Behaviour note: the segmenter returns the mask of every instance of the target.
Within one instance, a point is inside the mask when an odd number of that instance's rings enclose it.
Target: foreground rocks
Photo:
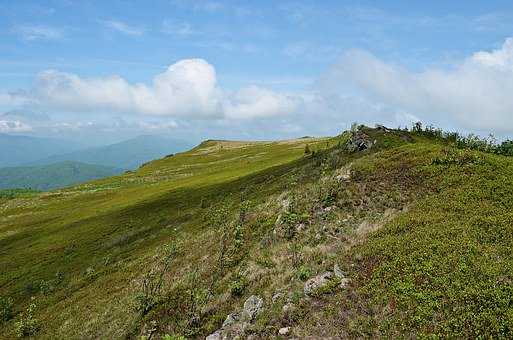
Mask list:
[[[337,285],[342,289],[346,287],[350,281],[350,279],[346,277],[345,273],[341,270],[337,264],[335,264],[333,271],[327,271],[310,279],[305,282],[304,287],[304,294],[308,296],[312,296],[321,291],[325,289],[333,288]]]
[[[263,299],[258,296],[252,295],[245,302],[242,310],[229,314],[223,324],[222,328],[206,337],[206,340],[219,340],[232,339],[235,337],[244,335],[246,329],[254,322],[256,318],[263,310],[263,306],[264,304]]]

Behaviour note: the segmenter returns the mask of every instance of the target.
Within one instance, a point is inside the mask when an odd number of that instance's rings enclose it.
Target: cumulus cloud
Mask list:
[[[200,119],[237,119],[269,117],[290,113],[298,107],[300,99],[294,96],[274,92],[260,87],[252,86],[231,92],[222,90],[218,85],[215,68],[203,59],[186,59],[171,65],[162,73],[156,75],[150,85],[139,83],[131,83],[118,76],[98,78],[83,78],[73,74],[52,70],[45,71],[39,74],[30,95],[27,99],[41,107],[54,110],[77,112],[94,112],[103,111]]]
[[[119,112],[132,112],[145,114],[179,116],[200,117],[217,116],[220,112],[220,91],[216,85],[216,76],[214,68],[204,60],[198,59],[191,59],[178,62],[168,67],[166,71],[155,76],[151,85],[139,84],[132,84],[118,76],[114,76],[102,78],[82,78],[76,75],[52,70],[43,72],[38,76],[35,86],[36,97],[39,102],[52,108],[77,111],[109,110]]]
[[[451,69],[437,69],[433,68],[420,72],[413,72],[399,66],[387,63],[364,51],[350,51],[326,74],[322,81],[337,90],[362,96],[374,103],[392,108],[397,112],[403,112],[407,115],[415,114],[423,120],[436,123],[449,122],[474,130],[492,130],[501,132],[513,130],[513,95],[513,38],[508,38],[499,49],[492,51],[478,51]]]

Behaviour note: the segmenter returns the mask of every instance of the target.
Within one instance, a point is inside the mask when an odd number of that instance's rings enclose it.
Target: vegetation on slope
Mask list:
[[[64,162],[41,166],[19,167],[14,167],[0,168],[0,189],[29,188],[42,191],[64,187],[71,185],[105,177],[114,176],[124,171],[121,169],[97,165],[67,161]]]
[[[202,235],[202,204],[208,205],[233,192],[239,192],[244,183],[257,180],[246,176],[286,163],[280,173],[284,172],[292,161],[302,158],[306,142],[314,149],[321,145],[325,147],[329,140],[302,139],[297,141],[250,143],[213,141],[207,142],[189,152],[175,155],[146,165],[135,172],[37,196],[29,199],[22,198],[9,200],[1,206],[0,231],[0,295],[13,299],[17,313],[23,310],[34,295],[37,300],[37,313],[45,324],[39,335],[43,337],[68,337],[93,336],[120,337],[131,328],[137,313],[131,312],[132,290],[133,280],[139,277],[143,269],[148,267],[149,255],[160,245],[181,237],[194,243],[196,235]],[[12,320],[5,327],[12,332]]]
[[[429,336],[458,337],[510,337],[512,331],[511,268],[511,217],[508,208],[513,200],[513,160],[493,148],[482,151],[474,141],[417,128],[412,131],[361,128],[332,139],[320,140],[311,139],[270,143],[205,142],[189,152],[153,162],[132,173],[30,198],[12,199],[2,203],[0,225],[0,266],[7,269],[0,275],[0,293],[8,320],[4,324],[5,336],[13,336],[21,329],[36,332],[42,338],[102,337],[106,338],[184,336],[198,339],[221,328],[228,314],[240,309],[249,295],[262,296],[265,307],[255,320],[244,325],[243,334],[268,338],[287,331],[287,336],[396,337]],[[348,279],[343,287],[337,278],[313,294],[304,295],[305,280],[340,268]],[[364,135],[368,150],[348,149],[346,141]]]

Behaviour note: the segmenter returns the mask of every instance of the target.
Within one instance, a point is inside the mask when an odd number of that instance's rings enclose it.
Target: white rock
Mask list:
[[[290,327],[284,327],[279,329],[279,334],[282,335],[288,335],[290,332]]]
[[[220,340],[222,339],[222,335],[220,330],[217,331],[207,336],[205,340]]]

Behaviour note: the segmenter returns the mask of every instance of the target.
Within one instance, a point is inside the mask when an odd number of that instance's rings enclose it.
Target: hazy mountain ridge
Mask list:
[[[49,138],[34,137],[18,135],[0,134],[0,167],[15,166],[21,165],[36,160],[36,159],[48,157],[57,153],[65,153],[75,151],[83,147],[82,145],[73,141]]]
[[[50,164],[65,161],[73,161],[115,167],[125,169],[134,169],[146,162],[174,153],[187,150],[191,145],[187,142],[158,136],[146,135],[104,146],[93,147],[68,153],[57,154],[47,157],[43,157],[35,161],[29,163],[28,165],[39,165]]]
[[[68,161],[48,165],[19,167],[10,167],[0,168],[0,189],[28,188],[39,190],[47,190],[64,187],[92,180],[116,175],[122,173],[124,169],[97,165]]]

